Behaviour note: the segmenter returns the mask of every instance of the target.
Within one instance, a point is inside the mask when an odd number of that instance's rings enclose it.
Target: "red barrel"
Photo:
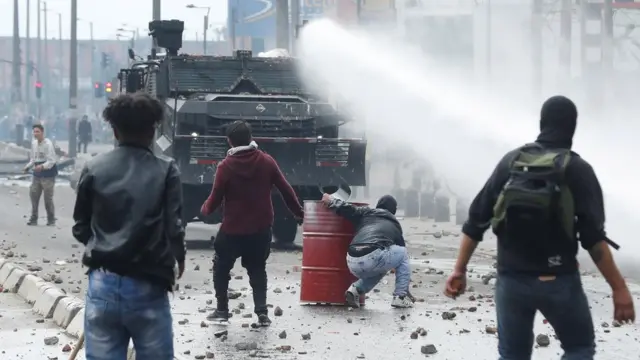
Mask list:
[[[304,303],[333,304],[345,304],[345,292],[356,279],[350,272],[346,263],[347,250],[354,236],[354,228],[351,222],[337,215],[329,209],[320,201],[304,201],[305,216],[303,224],[303,252],[300,301]],[[361,296],[361,304],[364,305],[365,296]],[[359,206],[365,206],[368,204],[354,203]]]

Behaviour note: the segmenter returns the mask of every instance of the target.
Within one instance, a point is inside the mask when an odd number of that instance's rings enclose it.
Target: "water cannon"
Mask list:
[[[184,30],[184,22],[179,20],[156,20],[149,22],[149,34],[153,39],[155,45],[166,49],[169,56],[177,56],[182,46],[182,34]]]

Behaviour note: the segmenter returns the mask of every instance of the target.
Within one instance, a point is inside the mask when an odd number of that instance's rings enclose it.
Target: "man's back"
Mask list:
[[[217,208],[224,199],[223,218],[221,229],[224,233],[235,235],[252,234],[263,231],[271,227],[274,217],[272,202],[272,190],[274,186],[279,190],[286,204],[296,216],[301,218],[303,214],[295,193],[284,177],[274,159],[270,156],[254,148],[229,154],[217,168],[212,193],[204,205],[206,212]]]
[[[145,278],[168,285],[173,281],[176,254],[172,253],[181,249],[171,243],[180,243],[183,233],[182,221],[179,215],[181,209],[166,209],[168,196],[180,196],[180,188],[168,189],[168,179],[178,175],[174,162],[170,159],[156,156],[148,148],[125,145],[97,157],[88,162],[78,185],[78,198],[74,217],[82,217],[81,211],[90,211],[90,227],[86,228],[81,222],[74,227],[74,235],[81,241],[86,241],[87,249],[83,262],[91,268],[104,268],[123,275]]]

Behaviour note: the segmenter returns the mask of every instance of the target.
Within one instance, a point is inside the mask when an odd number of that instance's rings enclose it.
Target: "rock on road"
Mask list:
[[[277,359],[360,359],[421,358],[435,352],[434,359],[497,359],[493,295],[493,240],[485,241],[471,263],[470,284],[474,289],[463,298],[453,302],[442,295],[443,283],[452,267],[459,236],[455,227],[416,220],[402,220],[413,263],[413,294],[419,299],[414,309],[396,310],[389,308],[394,275],[386,276],[377,290],[371,293],[365,309],[349,310],[339,307],[299,306],[298,301],[299,294],[301,253],[273,253],[269,263],[269,299],[273,323],[272,328],[255,330],[250,326],[253,321],[251,293],[246,272],[238,265],[234,270],[230,287],[236,298],[230,302],[234,315],[229,326],[221,327],[207,322],[205,318],[215,305],[211,277],[211,251],[207,249],[189,250],[186,271],[179,290],[172,297],[176,352],[183,359],[205,359],[213,355],[217,359],[247,359],[257,357]],[[79,263],[83,249],[70,234],[75,193],[67,186],[57,187],[55,196],[58,223],[55,228],[43,226],[29,227],[25,225],[29,212],[28,189],[17,182],[6,182],[0,186],[0,256],[10,258],[82,299],[86,290],[85,271]],[[607,285],[598,275],[585,274],[583,278],[589,295],[597,331],[599,359],[636,359],[640,351],[639,332],[636,325],[619,327],[611,326],[612,308]],[[38,330],[31,319],[23,320],[9,302],[0,301],[0,331],[25,331],[37,337],[49,336],[54,330]],[[547,347],[544,336],[534,352],[534,359],[559,358],[561,350],[550,326],[538,316],[535,332],[548,337],[550,343]],[[30,342],[31,350],[14,360],[40,360],[47,349],[54,349],[59,355],[63,344],[45,346],[42,338]],[[188,231],[188,238],[207,240],[214,231],[213,227],[193,224]],[[18,345],[10,342],[10,338],[0,337],[0,350],[8,353]],[[631,285],[636,298],[639,292],[637,285]]]

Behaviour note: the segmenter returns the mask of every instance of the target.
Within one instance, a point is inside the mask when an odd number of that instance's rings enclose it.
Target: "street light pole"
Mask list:
[[[40,74],[39,70],[42,69],[42,59],[41,57],[42,53],[41,30],[41,0],[37,0],[37,46],[36,50],[37,66],[38,71],[36,73],[38,83],[41,82]],[[37,100],[37,112],[38,118],[40,118],[41,112],[41,106],[40,97]]]
[[[30,63],[31,65],[30,42],[30,0],[26,0],[26,27],[25,50],[25,61],[26,65],[25,70],[25,89],[26,109],[27,113],[31,115],[31,105],[30,101],[31,89],[31,70]]]
[[[77,41],[77,0],[71,0],[71,15],[70,48],[69,99],[70,120],[69,121],[69,137],[68,141],[69,145],[68,152],[71,157],[75,157],[77,153],[77,133],[76,129],[77,117],[78,76],[77,59],[78,52]]]
[[[62,36],[62,14],[58,12],[59,28],[59,41],[58,39],[59,49],[58,57],[59,59],[58,64],[60,80],[60,89],[63,89],[64,85],[64,68],[63,64],[64,52],[64,48]]]
[[[44,71],[44,79],[46,79],[47,85],[49,85],[50,81],[49,57],[50,56],[48,44],[48,20],[47,22],[48,15],[47,2],[43,0],[42,5],[43,3],[44,23],[44,54],[42,68]],[[49,92],[50,86],[44,86],[43,94],[48,101],[49,99]]]
[[[209,8],[207,8],[207,13],[204,17],[203,39],[203,49],[204,55],[207,55],[207,35],[209,24]]]

